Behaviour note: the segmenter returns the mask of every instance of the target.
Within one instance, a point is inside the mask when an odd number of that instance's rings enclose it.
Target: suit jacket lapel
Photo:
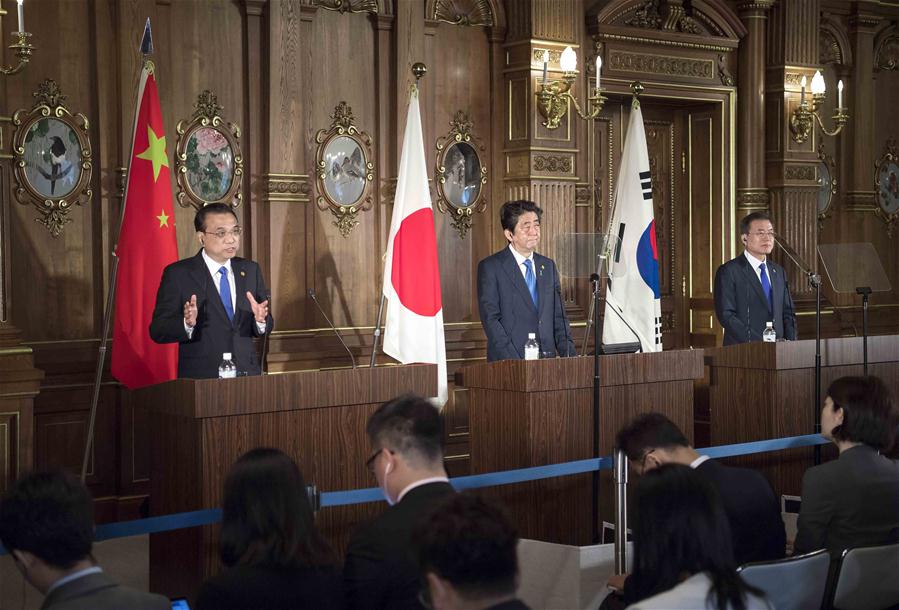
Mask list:
[[[550,272],[546,267],[543,257],[534,253],[534,260],[537,281],[538,303],[538,317],[542,316],[545,309],[551,306],[554,298],[553,293],[553,278]]]
[[[773,309],[772,313],[775,320],[782,318],[782,314],[778,315],[779,307],[777,306],[783,302],[783,297],[784,283],[786,279],[781,271],[774,267],[773,263],[769,263],[767,267],[769,271],[769,276],[772,286],[773,304],[772,302]]]
[[[202,251],[194,258],[196,262],[192,270],[192,274],[199,284],[205,288],[205,296],[207,303],[207,307],[218,314],[226,323],[230,324],[217,287],[203,258]]]
[[[504,254],[503,268],[511,281],[527,304],[534,308],[533,300],[525,282],[523,275],[512,253],[506,247]],[[538,304],[539,302],[539,282],[538,284]]]
[[[766,308],[769,308],[769,303],[767,297],[762,289],[761,283],[758,275],[744,255],[740,258],[746,280],[752,286],[755,293],[764,304]],[[769,272],[769,280],[772,278]]]
[[[248,292],[246,274],[243,259],[232,259],[232,270],[235,276],[235,280],[236,298],[235,297],[236,308],[234,322],[236,325],[239,312],[242,311],[252,315],[252,311],[248,300],[245,293]]]

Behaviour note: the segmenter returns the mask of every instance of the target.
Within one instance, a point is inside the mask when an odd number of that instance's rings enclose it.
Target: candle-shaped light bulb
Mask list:
[[[567,46],[561,55],[560,62],[560,68],[565,72],[571,72],[576,71],[577,65],[577,56],[574,50],[569,46]]]
[[[826,94],[826,84],[823,76],[820,70],[816,72],[811,81],[811,91],[813,95],[822,95]]]
[[[839,79],[838,84],[838,103],[837,108],[842,110],[843,106],[843,81]]]
[[[597,54],[596,61],[596,86],[597,90],[600,89],[600,81],[602,62],[601,56]]]
[[[24,25],[24,13],[23,4],[24,0],[17,0],[18,32],[25,32]]]
[[[544,50],[542,55],[543,65],[543,82],[545,83],[547,80],[547,75],[549,56],[548,50]]]
[[[807,79],[805,75],[804,74],[801,78],[800,84],[801,88],[801,94],[800,101],[802,105],[805,101],[805,95],[806,89]]]

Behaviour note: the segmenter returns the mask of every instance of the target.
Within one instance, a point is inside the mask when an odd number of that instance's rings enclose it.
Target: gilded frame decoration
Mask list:
[[[897,151],[895,139],[891,138],[886,143],[884,152],[875,164],[875,174],[876,200],[877,204],[876,213],[886,224],[888,236],[892,237],[895,225],[899,219],[899,155]]]
[[[824,143],[820,143],[817,151],[819,162],[817,179],[819,186],[817,208],[818,228],[823,228],[824,221],[832,215],[833,209],[833,199],[837,192],[838,182],[836,175],[836,168],[834,159],[824,151]]]
[[[176,176],[178,187],[177,200],[182,207],[192,206],[197,209],[212,203],[225,203],[237,208],[242,202],[241,188],[243,173],[243,161],[239,143],[242,131],[236,124],[225,121],[221,116],[222,107],[218,104],[216,94],[206,89],[198,97],[192,119],[179,121],[176,127],[177,139],[175,154]]]
[[[319,209],[330,211],[335,218],[333,223],[345,239],[359,223],[357,219],[359,212],[368,210],[373,206],[374,156],[371,136],[356,127],[352,109],[345,101],[340,101],[331,116],[332,122],[328,129],[321,129],[316,133],[315,141],[318,145],[316,152],[316,203]]]
[[[68,215],[72,205],[82,205],[91,199],[92,156],[89,132],[89,121],[83,113],[72,114],[65,104],[66,98],[55,81],[46,78],[32,95],[36,102],[30,110],[20,109],[13,114],[12,121],[14,128],[12,146],[15,181],[14,197],[21,205],[33,205],[41,215],[36,221],[46,227],[53,238],[58,238],[64,226],[72,220]]]
[[[438,210],[442,213],[449,213],[452,219],[452,225],[459,233],[463,240],[471,228],[473,212],[483,213],[487,206],[486,187],[488,169],[484,162],[486,150],[480,139],[471,133],[472,123],[467,115],[459,109],[450,123],[451,131],[436,140],[436,152],[435,182]]]

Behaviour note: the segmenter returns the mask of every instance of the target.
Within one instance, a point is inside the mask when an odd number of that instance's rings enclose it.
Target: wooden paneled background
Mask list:
[[[642,100],[650,150],[661,258],[665,348],[701,347],[720,341],[721,330],[713,320],[710,272],[737,252],[736,221],[750,209],[770,208],[780,231],[811,261],[818,243],[873,242],[894,286],[899,285],[899,222],[890,225],[874,213],[874,162],[899,131],[895,102],[899,94],[899,5],[887,1],[772,0],[428,0],[174,0],[26,0],[26,24],[37,50],[24,72],[0,78],[0,116],[31,107],[38,84],[48,77],[59,83],[69,108],[88,116],[94,159],[92,200],[75,208],[58,239],[36,221],[37,211],[15,201],[10,154],[12,124],[0,121],[0,365],[30,357],[44,376],[23,370],[16,378],[33,384],[33,413],[20,405],[22,393],[0,374],[0,447],[11,477],[23,467],[13,448],[31,438],[34,466],[79,470],[121,199],[140,65],[138,47],[145,20],[152,18],[156,67],[171,167],[178,121],[190,118],[200,91],[216,92],[225,118],[241,126],[245,174],[239,216],[247,230],[241,253],[260,262],[271,288],[277,329],[269,344],[272,371],[348,366],[345,354],[306,294],[311,287],[362,363],[370,351],[414,61],[429,67],[421,86],[421,111],[429,167],[435,167],[435,141],[448,132],[455,112],[466,112],[485,147],[487,210],[474,215],[472,230],[462,239],[444,214],[436,214],[450,370],[485,357],[485,342],[477,314],[475,276],[477,261],[504,245],[496,212],[507,198],[530,197],[545,207],[543,251],[552,256],[562,234],[604,229],[630,109],[630,82],[640,79],[646,87]],[[103,520],[137,515],[148,491],[147,422],[131,408],[129,394],[106,374],[89,477]],[[372,135],[375,167],[374,204],[347,238],[315,204],[315,132],[330,126],[333,109],[343,100],[351,107],[358,127]],[[591,82],[593,57],[604,56],[603,86],[609,99],[598,120],[590,124],[570,112],[557,131],[544,128],[533,104],[543,49],[551,52],[551,76],[558,76],[558,55],[566,45],[574,46]],[[830,93],[822,115],[832,113],[836,78],[843,78],[851,120],[842,134],[797,145],[789,139],[788,110],[799,100],[798,76],[823,65]],[[858,297],[825,291],[824,329],[829,337],[861,332]],[[447,406],[448,450],[454,472],[467,472],[467,399],[460,390]],[[838,190],[826,218],[816,213],[818,147],[835,159]],[[899,331],[899,292],[872,296],[872,333]],[[585,279],[565,278],[562,292],[579,338],[590,301]],[[179,254],[190,257],[197,249],[190,208],[176,209]],[[812,297],[799,274],[791,272],[805,338],[813,333]],[[2,49],[14,24],[14,10],[3,19]],[[582,74],[573,91],[582,100],[586,85]]]

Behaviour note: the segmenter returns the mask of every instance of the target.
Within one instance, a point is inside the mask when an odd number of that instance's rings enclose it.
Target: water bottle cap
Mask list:
[[[223,360],[231,360],[232,358],[232,353],[225,352],[227,353],[223,353]]]
[[[536,334],[534,333],[529,333],[528,336],[529,339],[534,339],[536,338]]]
[[[770,321],[766,323],[766,324],[768,328],[772,328],[773,326],[773,322]]]

